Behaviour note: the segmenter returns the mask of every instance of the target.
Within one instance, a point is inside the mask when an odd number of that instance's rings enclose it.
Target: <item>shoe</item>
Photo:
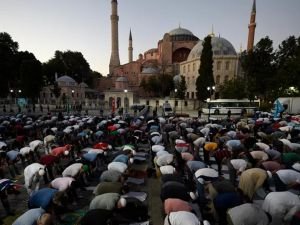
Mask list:
[[[7,216],[15,216],[15,212],[13,211],[9,211],[8,213],[7,211]]]

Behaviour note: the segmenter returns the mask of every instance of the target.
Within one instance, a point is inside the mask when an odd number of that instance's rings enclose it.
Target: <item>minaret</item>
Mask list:
[[[118,12],[117,6],[118,4],[117,0],[112,0],[111,3],[112,8],[111,21],[111,38],[112,46],[110,62],[109,67],[109,73],[112,74],[114,68],[120,65],[119,53],[118,38],[118,19],[119,21]]]
[[[254,40],[256,24],[256,0],[253,0],[252,13],[251,11],[250,24],[248,26],[249,30],[248,35],[248,39],[247,52],[252,51],[253,49],[254,44]]]
[[[133,58],[133,50],[132,43],[132,39],[131,28],[130,31],[129,38],[129,42],[128,53],[129,63],[132,62]]]

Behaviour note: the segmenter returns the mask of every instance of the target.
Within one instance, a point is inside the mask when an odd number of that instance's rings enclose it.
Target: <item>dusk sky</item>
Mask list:
[[[109,62],[111,51],[111,29],[110,24],[111,0],[0,0],[0,32],[7,32],[12,36],[13,40],[19,43],[19,50],[32,52],[41,62],[45,62],[52,58],[56,50],[64,51],[68,50],[81,52],[90,65],[91,69],[106,75],[109,69]],[[253,0],[153,0],[149,1],[143,0],[118,0],[119,30],[119,51],[121,64],[128,63],[128,40],[130,27],[132,29],[133,45],[133,60],[137,59],[139,53],[143,53],[149,49],[157,47],[157,43],[167,32],[180,26],[189,30],[201,39],[211,32],[213,24],[215,34],[225,38],[233,44],[237,52],[240,50],[240,44],[245,49],[247,42],[248,27]],[[263,37],[268,36],[274,41],[274,49],[282,41],[291,35],[300,36],[300,0],[257,0],[256,30],[255,43]]]

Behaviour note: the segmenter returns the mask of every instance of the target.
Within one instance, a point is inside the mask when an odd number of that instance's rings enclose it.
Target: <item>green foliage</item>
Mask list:
[[[176,86],[174,87],[177,88],[176,98],[183,99],[185,98],[185,93],[187,89],[185,78],[185,77],[181,75],[180,77],[181,77],[179,84]]]
[[[281,82],[274,82],[274,93],[275,97],[280,96],[299,96],[299,92],[295,91],[291,92],[289,87],[293,87],[298,90],[300,89],[300,78],[299,80],[300,72],[300,37],[296,38],[293,36],[291,36],[285,40],[279,45],[279,49],[276,53],[276,59],[277,67],[276,80]]]
[[[160,96],[162,97],[169,96],[170,94],[174,89],[173,77],[171,75],[167,74],[162,74],[157,77],[158,81],[158,89],[155,90],[158,91]]]
[[[18,49],[18,43],[13,41],[11,37],[8,33],[0,33],[0,72],[1,76],[0,89],[0,96],[2,97],[6,97],[9,91],[9,87],[13,87],[13,82],[17,79],[15,79],[18,69],[15,64],[16,56]]]
[[[79,83],[84,82],[88,84],[89,86],[93,86],[94,76],[95,75],[93,71],[92,72],[88,63],[84,57],[81,52],[65,51],[67,52],[56,51],[54,57],[47,62],[43,64],[43,72],[46,76],[49,83],[53,84],[55,80],[55,73],[62,75],[67,75],[71,77]]]
[[[207,36],[204,40],[203,44],[203,48],[200,60],[199,76],[197,78],[196,83],[197,97],[198,99],[203,101],[210,97],[210,93],[207,89],[207,87],[211,87],[215,85],[213,74],[213,55],[211,41],[211,36]]]
[[[157,97],[162,97],[169,96],[170,92],[174,90],[174,88],[173,79],[171,75],[165,74],[161,74],[163,75],[153,75],[148,78],[149,79],[143,78],[140,84],[140,88],[141,86],[147,94],[148,93],[150,96]]]
[[[34,59],[30,59],[26,60],[22,60],[22,62],[20,66],[20,82],[22,85],[23,92],[27,97],[31,98],[34,103],[36,101],[34,100],[38,97],[43,85],[42,68],[41,64],[38,60]]]
[[[53,89],[51,89],[52,92],[56,98],[59,98],[61,94],[61,88],[59,87],[57,82],[54,82],[53,87]]]
[[[247,96],[246,87],[247,85],[245,80],[240,78],[236,78],[226,82],[222,85],[219,87],[220,91],[220,98],[229,99],[241,99],[249,97]]]
[[[268,38],[270,37],[265,37],[260,40],[256,45],[253,50],[249,52],[244,52],[241,57],[241,61],[243,69],[245,73],[245,76],[248,86],[247,85],[248,97],[250,99],[254,99],[254,96],[259,96],[263,99],[267,99],[274,82],[274,75],[276,70],[274,54],[273,49],[273,42]]]

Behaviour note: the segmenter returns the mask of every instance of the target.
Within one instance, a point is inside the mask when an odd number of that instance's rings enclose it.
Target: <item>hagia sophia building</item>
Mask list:
[[[110,64],[109,65],[109,76],[99,78],[98,91],[115,91],[127,89],[131,92],[133,96],[143,97],[143,91],[140,84],[143,79],[154,75],[158,76],[162,74],[170,74],[174,76],[174,80],[178,79],[182,74],[185,78],[187,87],[185,99],[196,99],[196,87],[195,85],[198,74],[198,70],[200,66],[200,59],[203,47],[203,41],[196,36],[189,30],[182,27],[175,28],[164,34],[161,40],[158,40],[157,47],[150,49],[139,55],[138,59],[133,60],[133,41],[131,29],[129,33],[128,48],[128,62],[120,65],[118,41],[118,4],[117,0],[111,0],[111,36],[112,40]],[[226,81],[242,75],[239,59],[239,55],[231,43],[223,37],[217,36],[216,37],[212,31],[211,36],[211,40],[213,55],[213,72],[216,89],[216,96],[218,93],[218,87]],[[255,0],[253,0],[253,4],[250,19],[247,50],[249,51],[253,48],[255,28],[256,5]]]

